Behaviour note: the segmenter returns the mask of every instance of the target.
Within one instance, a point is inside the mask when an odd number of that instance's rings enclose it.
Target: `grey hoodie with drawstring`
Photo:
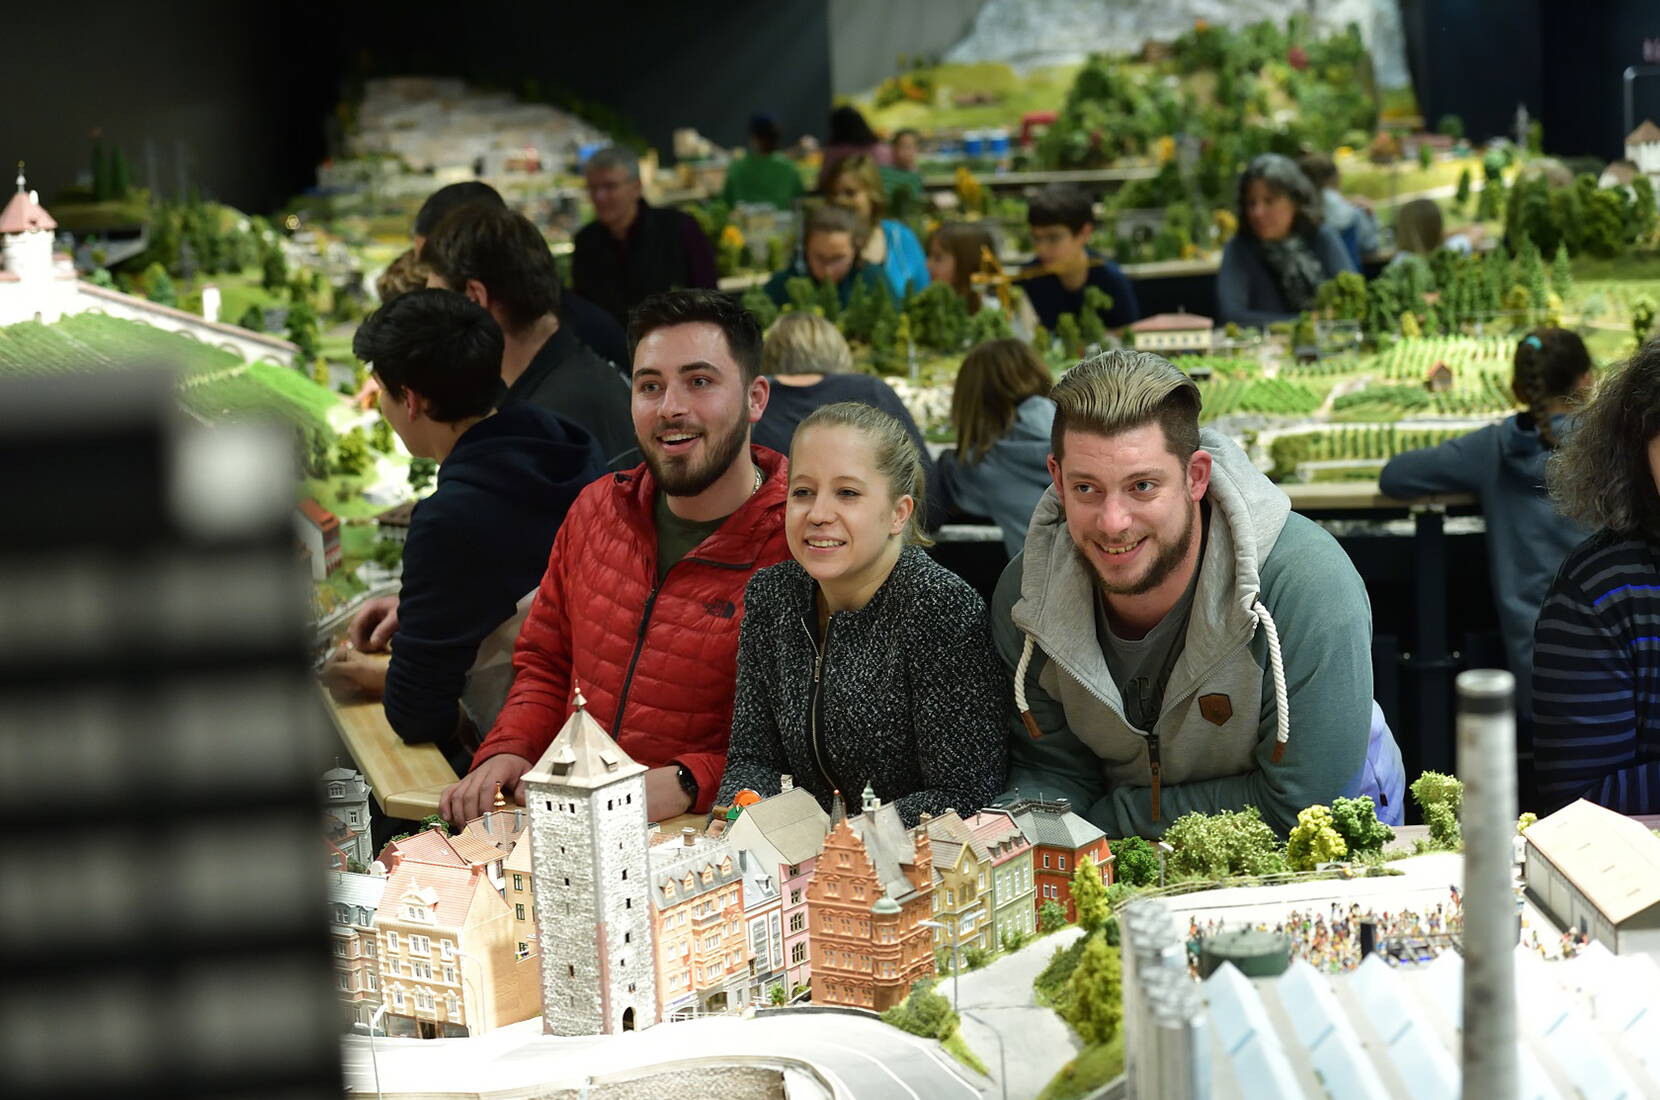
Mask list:
[[[1372,794],[1375,800],[1400,799],[1400,752],[1372,703],[1371,614],[1365,587],[1341,546],[1315,523],[1290,511],[1289,501],[1228,438],[1205,428],[1200,444],[1215,460],[1207,495],[1211,515],[1182,651],[1171,670],[1158,719],[1146,732],[1130,725],[1096,633],[1094,571],[1074,546],[1053,487],[1036,507],[1022,553],[1003,572],[991,609],[994,639],[1015,682],[1017,716],[1011,727],[1009,795],[1065,799],[1109,836],[1156,836],[1190,810],[1211,813],[1254,805],[1278,834],[1288,833],[1301,809],[1345,795]]]

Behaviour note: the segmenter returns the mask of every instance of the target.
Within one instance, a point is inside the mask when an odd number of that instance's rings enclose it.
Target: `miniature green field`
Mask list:
[[[933,78],[936,90],[936,101],[927,103],[906,99],[881,107],[874,106],[875,92],[856,98],[874,128],[885,133],[908,127],[925,130],[1000,127],[1017,130],[1024,113],[1060,110],[1081,64],[1037,68],[1022,76],[1005,64],[985,62],[970,64],[948,63],[922,70]],[[960,106],[953,104],[952,96],[973,94],[995,97],[992,102]]]
[[[161,363],[178,372],[180,406],[208,420],[252,414],[270,414],[325,439],[334,435],[326,415],[339,398],[291,369],[269,364],[247,364],[236,355],[189,338],[139,323],[85,312],[48,326],[31,322],[0,328],[0,373],[35,374],[100,371],[137,363]]]
[[[1451,158],[1433,161],[1428,169],[1422,169],[1415,160],[1402,160],[1390,166],[1375,166],[1359,155],[1338,158],[1343,193],[1375,200],[1387,200],[1394,196],[1446,187],[1456,187],[1461,174],[1467,168],[1476,180],[1482,179],[1482,166],[1480,157]]]

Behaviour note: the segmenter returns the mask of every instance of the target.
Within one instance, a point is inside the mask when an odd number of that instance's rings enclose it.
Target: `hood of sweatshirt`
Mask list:
[[[1278,539],[1291,509],[1288,497],[1262,474],[1234,442],[1211,428],[1201,430],[1201,447],[1213,457],[1211,480],[1205,499],[1211,507],[1211,522],[1189,620],[1184,651],[1172,673],[1167,699],[1177,699],[1205,670],[1241,651],[1260,625],[1267,632],[1270,667],[1278,700],[1278,740],[1283,744],[1290,734],[1278,633],[1260,597],[1260,568]],[[1036,508],[1025,546],[1020,598],[1011,609],[1011,619],[1026,635],[1026,646],[1014,679],[1018,707],[1024,712],[1024,679],[1034,643],[1122,720],[1122,702],[1107,667],[1094,627],[1094,572],[1072,542],[1060,501],[1051,486]]]
[[[463,485],[534,508],[542,508],[549,499],[571,501],[580,489],[605,473],[592,436],[581,427],[536,405],[508,404],[464,433],[439,468],[439,486]]]
[[[1498,447],[1500,460],[1507,472],[1515,476],[1522,484],[1545,485],[1546,464],[1552,452],[1539,431],[1539,424],[1532,415],[1525,412],[1505,418],[1498,426]],[[1558,445],[1572,429],[1574,419],[1570,416],[1560,414],[1550,418],[1551,433]]]

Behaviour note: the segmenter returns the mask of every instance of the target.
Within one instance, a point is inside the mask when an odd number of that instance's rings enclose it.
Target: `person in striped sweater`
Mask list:
[[[1551,460],[1548,476],[1551,495],[1564,514],[1596,532],[1566,558],[1545,599],[1535,631],[1533,687],[1535,766],[1543,813],[1581,797],[1623,813],[1660,813],[1660,490],[1660,340],[1652,340],[1601,384],[1579,421],[1578,428]]]

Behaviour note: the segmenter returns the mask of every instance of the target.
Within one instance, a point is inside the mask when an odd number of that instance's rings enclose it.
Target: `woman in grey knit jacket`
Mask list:
[[[867,783],[881,801],[895,803],[904,823],[914,826],[922,813],[974,813],[1001,791],[1007,764],[1008,682],[992,643],[986,605],[967,583],[935,562],[921,549],[922,466],[914,444],[894,418],[867,405],[842,403],[821,408],[801,423],[792,442],[785,526],[793,560],[757,572],[747,586],[739,649],[732,738],[717,804],[728,805],[744,789],[765,797],[778,793],[783,773],[829,809],[836,790],[854,810]]]

